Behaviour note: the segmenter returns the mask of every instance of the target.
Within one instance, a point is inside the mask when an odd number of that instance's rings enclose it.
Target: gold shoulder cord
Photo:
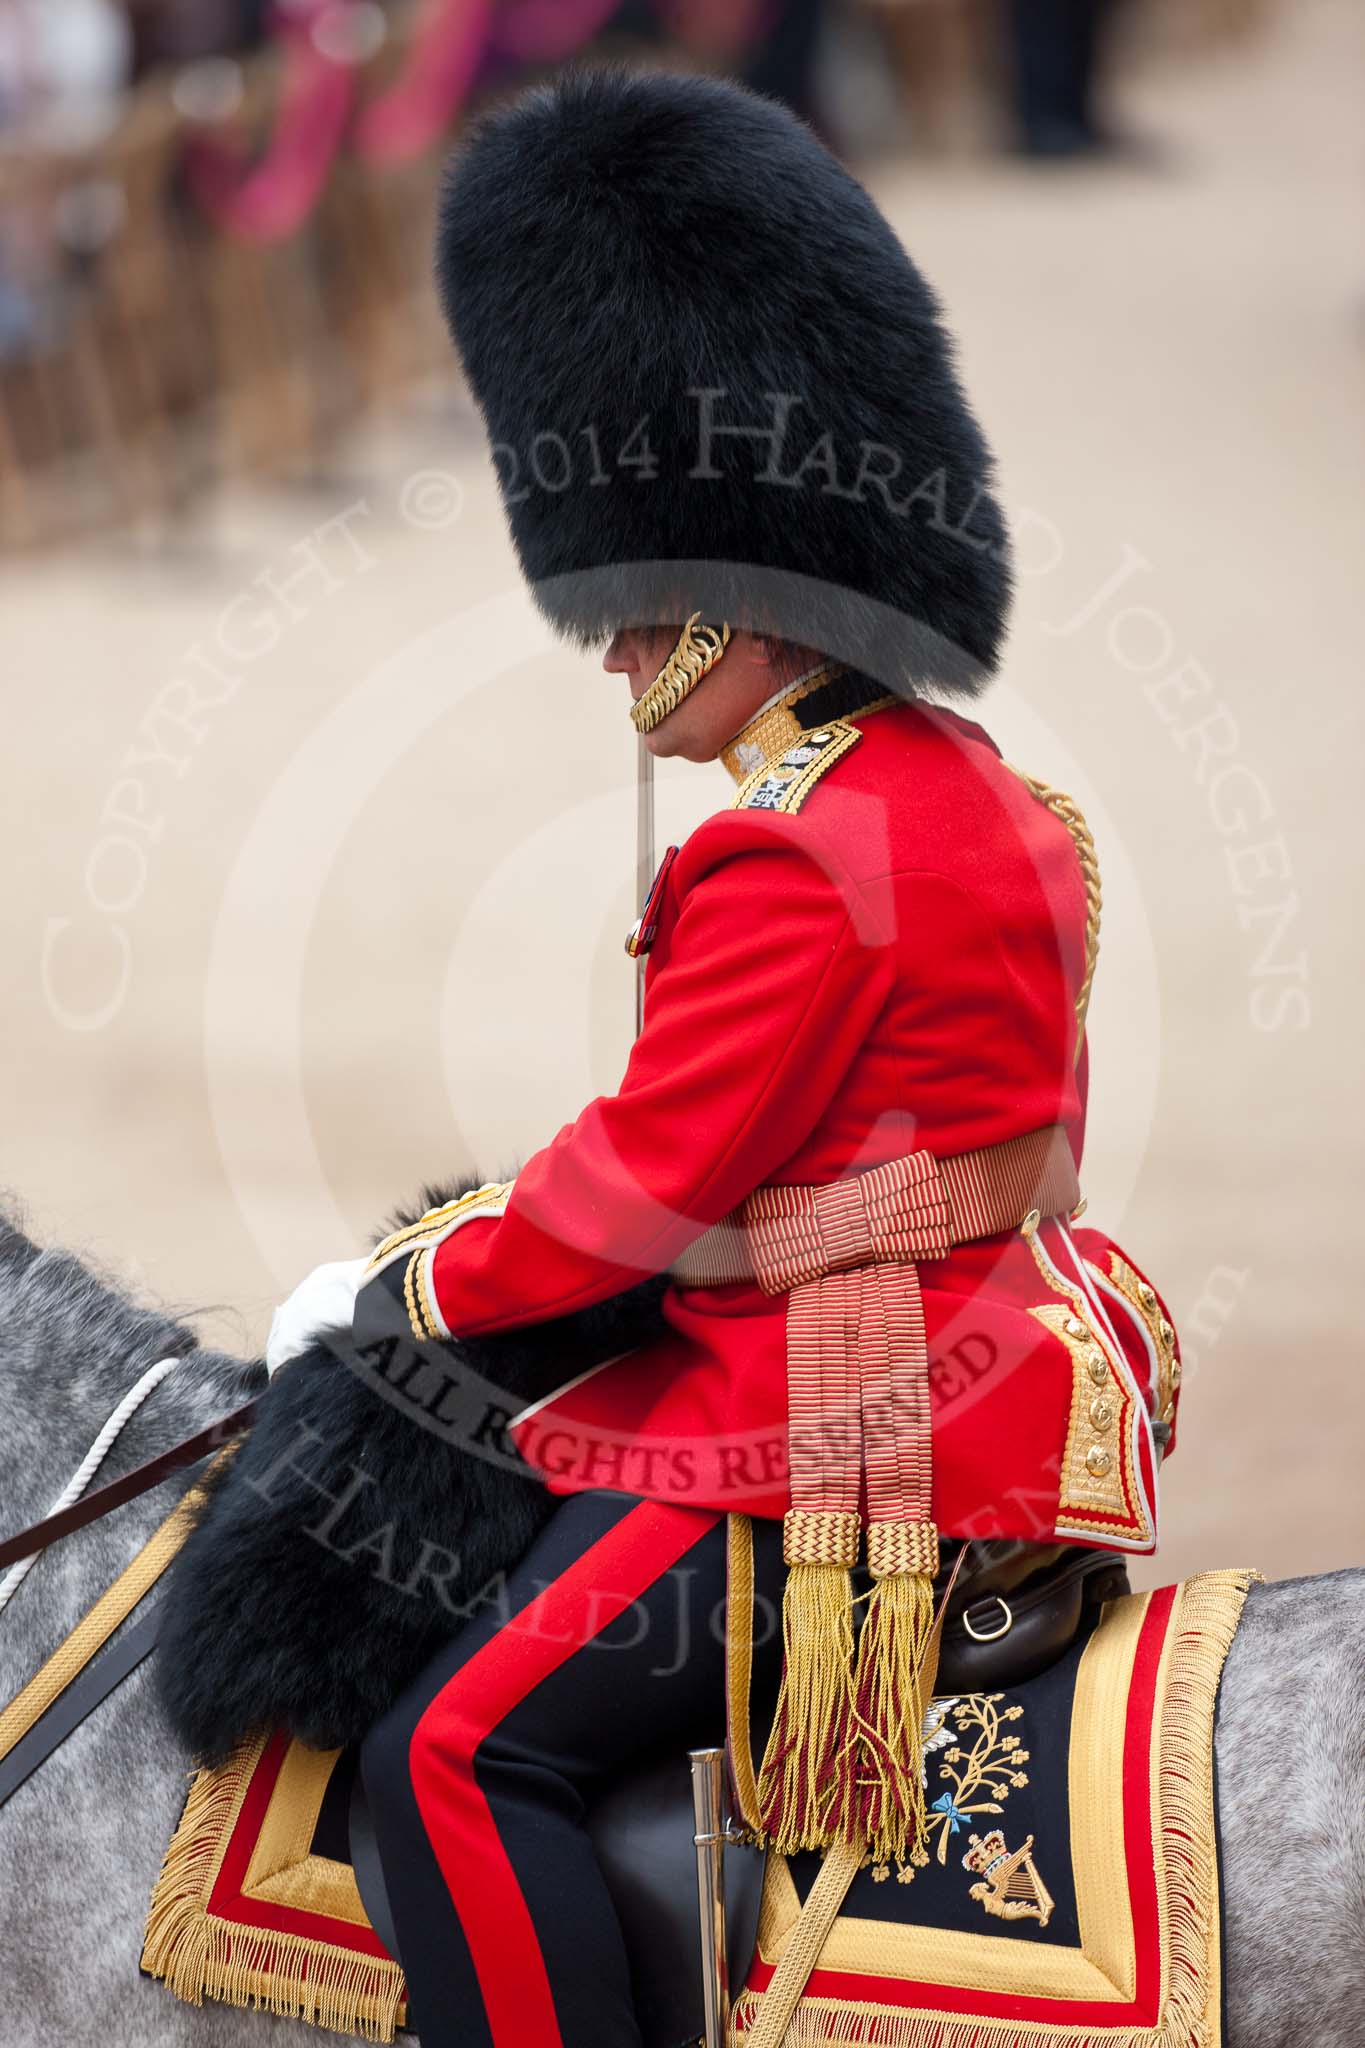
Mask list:
[[[662,723],[718,662],[729,643],[731,629],[727,623],[717,627],[701,624],[698,611],[688,619],[673,650],[655,680],[631,708],[630,715],[636,731],[643,736]]]
[[[1082,983],[1075,1000],[1077,1030],[1074,1059],[1078,1062],[1084,1039],[1086,1017],[1098,959],[1102,903],[1101,876],[1093,837],[1080,807],[1072,797],[1054,789],[1011,764],[1006,764],[1036,799],[1052,811],[1065,825],[1073,841],[1085,883],[1087,910],[1085,941],[1085,968]]]

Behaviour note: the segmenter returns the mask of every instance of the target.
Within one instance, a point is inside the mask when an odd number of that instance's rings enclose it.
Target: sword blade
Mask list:
[[[637,739],[637,829],[636,902],[643,906],[655,874],[654,757],[643,738]],[[635,1001],[635,1031],[637,1038],[643,1025],[646,958],[642,955],[636,962]]]

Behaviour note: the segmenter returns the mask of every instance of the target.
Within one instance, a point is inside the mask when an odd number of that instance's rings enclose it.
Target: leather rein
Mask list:
[[[131,1617],[177,1553],[191,1525],[193,1494],[183,1499],[120,1575],[0,1714],[0,1808],[64,1741],[155,1649],[160,1631],[160,1603],[138,1616],[105,1655],[98,1654],[118,1628]],[[249,1426],[258,1405],[259,1396],[111,1482],[0,1542],[0,1570],[34,1556],[57,1540],[95,1522],[118,1507],[150,1491],[167,1476],[223,1448]]]
[[[225,1416],[56,1513],[48,1515],[0,1543],[0,1570],[40,1551],[57,1540],[95,1522],[118,1507],[146,1493],[172,1473],[209,1455],[248,1427],[260,1402],[258,1396]]]

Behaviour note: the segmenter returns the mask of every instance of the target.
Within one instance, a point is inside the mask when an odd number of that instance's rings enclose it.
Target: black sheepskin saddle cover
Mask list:
[[[552,1512],[553,1499],[517,1456],[505,1432],[511,1415],[599,1362],[646,1343],[661,1327],[661,1278],[572,1316],[501,1335],[458,1342],[360,1349],[346,1331],[329,1332],[272,1379],[247,1438],[209,1474],[197,1522],[169,1574],[158,1663],[160,1692],[176,1734],[198,1761],[219,1764],[247,1737],[280,1725],[311,1747],[340,1748],[360,1739],[443,1645],[492,1599]]]

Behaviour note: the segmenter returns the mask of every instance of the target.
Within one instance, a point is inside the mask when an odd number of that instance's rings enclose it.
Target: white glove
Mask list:
[[[272,1377],[282,1366],[303,1353],[315,1337],[324,1330],[351,1327],[355,1301],[368,1260],[363,1258],[324,1264],[315,1269],[274,1312],[266,1349],[267,1372]]]

